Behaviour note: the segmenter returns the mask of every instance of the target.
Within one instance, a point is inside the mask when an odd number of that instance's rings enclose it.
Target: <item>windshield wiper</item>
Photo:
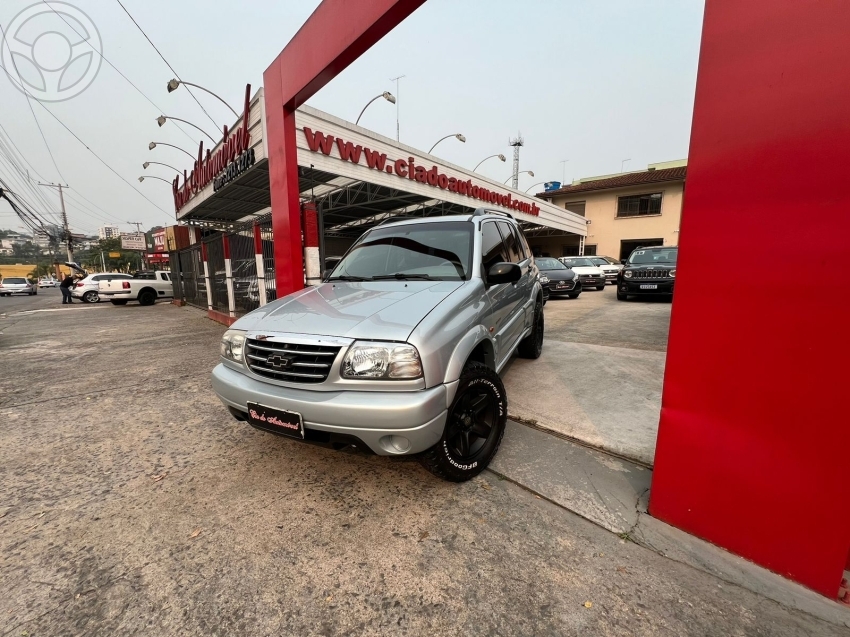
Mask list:
[[[379,275],[371,277],[371,280],[404,280],[411,279],[434,280],[438,280],[427,274],[405,273],[397,273],[390,275]]]
[[[331,277],[326,280],[333,281],[337,280],[344,281],[353,281],[358,282],[371,280],[372,279],[357,276],[341,275],[342,276]]]

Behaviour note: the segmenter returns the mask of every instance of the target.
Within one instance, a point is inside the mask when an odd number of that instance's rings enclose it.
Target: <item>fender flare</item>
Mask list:
[[[495,370],[494,349],[490,336],[486,328],[482,325],[476,325],[464,334],[458,342],[453,351],[447,365],[443,383],[448,384],[453,383],[459,380],[463,368],[472,352],[481,342],[486,341],[489,347],[487,357],[490,359],[486,361],[486,364]]]

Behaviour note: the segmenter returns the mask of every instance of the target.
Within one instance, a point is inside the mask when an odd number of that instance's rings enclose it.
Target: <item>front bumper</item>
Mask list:
[[[253,402],[274,408],[300,413],[304,424],[305,432],[316,431],[359,440],[377,455],[407,455],[422,452],[437,444],[443,433],[447,416],[447,387],[443,385],[424,390],[397,392],[353,391],[335,391],[327,392],[281,386],[262,382],[220,363],[212,371],[212,387],[225,406],[247,414],[247,402]]]
[[[552,281],[548,284],[549,294],[553,296],[573,294],[581,291],[581,285],[574,281],[567,282],[567,287],[559,287],[556,285],[560,282]]]
[[[618,291],[629,295],[673,295],[674,280],[640,280],[630,281],[625,279],[617,283]],[[640,285],[656,285],[657,289],[642,289]]]

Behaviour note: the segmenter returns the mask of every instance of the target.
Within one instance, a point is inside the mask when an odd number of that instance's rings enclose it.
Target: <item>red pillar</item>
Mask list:
[[[850,548],[850,425],[844,391],[848,382],[850,301],[843,278],[850,259],[850,190],[848,183],[850,136],[850,83],[845,80],[850,52],[850,4],[845,0],[823,0],[815,4],[789,0],[707,0],[681,229],[680,256],[671,326],[650,513],[834,598]]]
[[[337,75],[421,5],[426,0],[371,0],[367,2],[352,2],[348,0],[324,0],[318,7],[264,74],[265,107],[267,124],[266,146],[269,161],[273,232],[275,240],[275,266],[277,298],[304,287],[300,216],[296,136],[294,110]]]

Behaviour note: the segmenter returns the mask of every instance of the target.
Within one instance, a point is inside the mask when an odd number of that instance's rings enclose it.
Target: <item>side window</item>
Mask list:
[[[94,281],[99,281],[106,278],[107,277],[99,276],[93,276],[91,280]]]
[[[521,260],[527,259],[531,256],[531,252],[529,248],[523,233],[519,226],[512,226],[514,233],[518,238],[518,243],[517,243],[520,255]]]
[[[518,240],[509,223],[500,221],[498,222],[508,254],[508,259],[505,260],[515,263],[519,263],[522,259],[518,247]]]
[[[485,222],[482,226],[482,262],[484,275],[496,263],[504,262],[509,260],[507,251],[503,243],[495,222]]]

